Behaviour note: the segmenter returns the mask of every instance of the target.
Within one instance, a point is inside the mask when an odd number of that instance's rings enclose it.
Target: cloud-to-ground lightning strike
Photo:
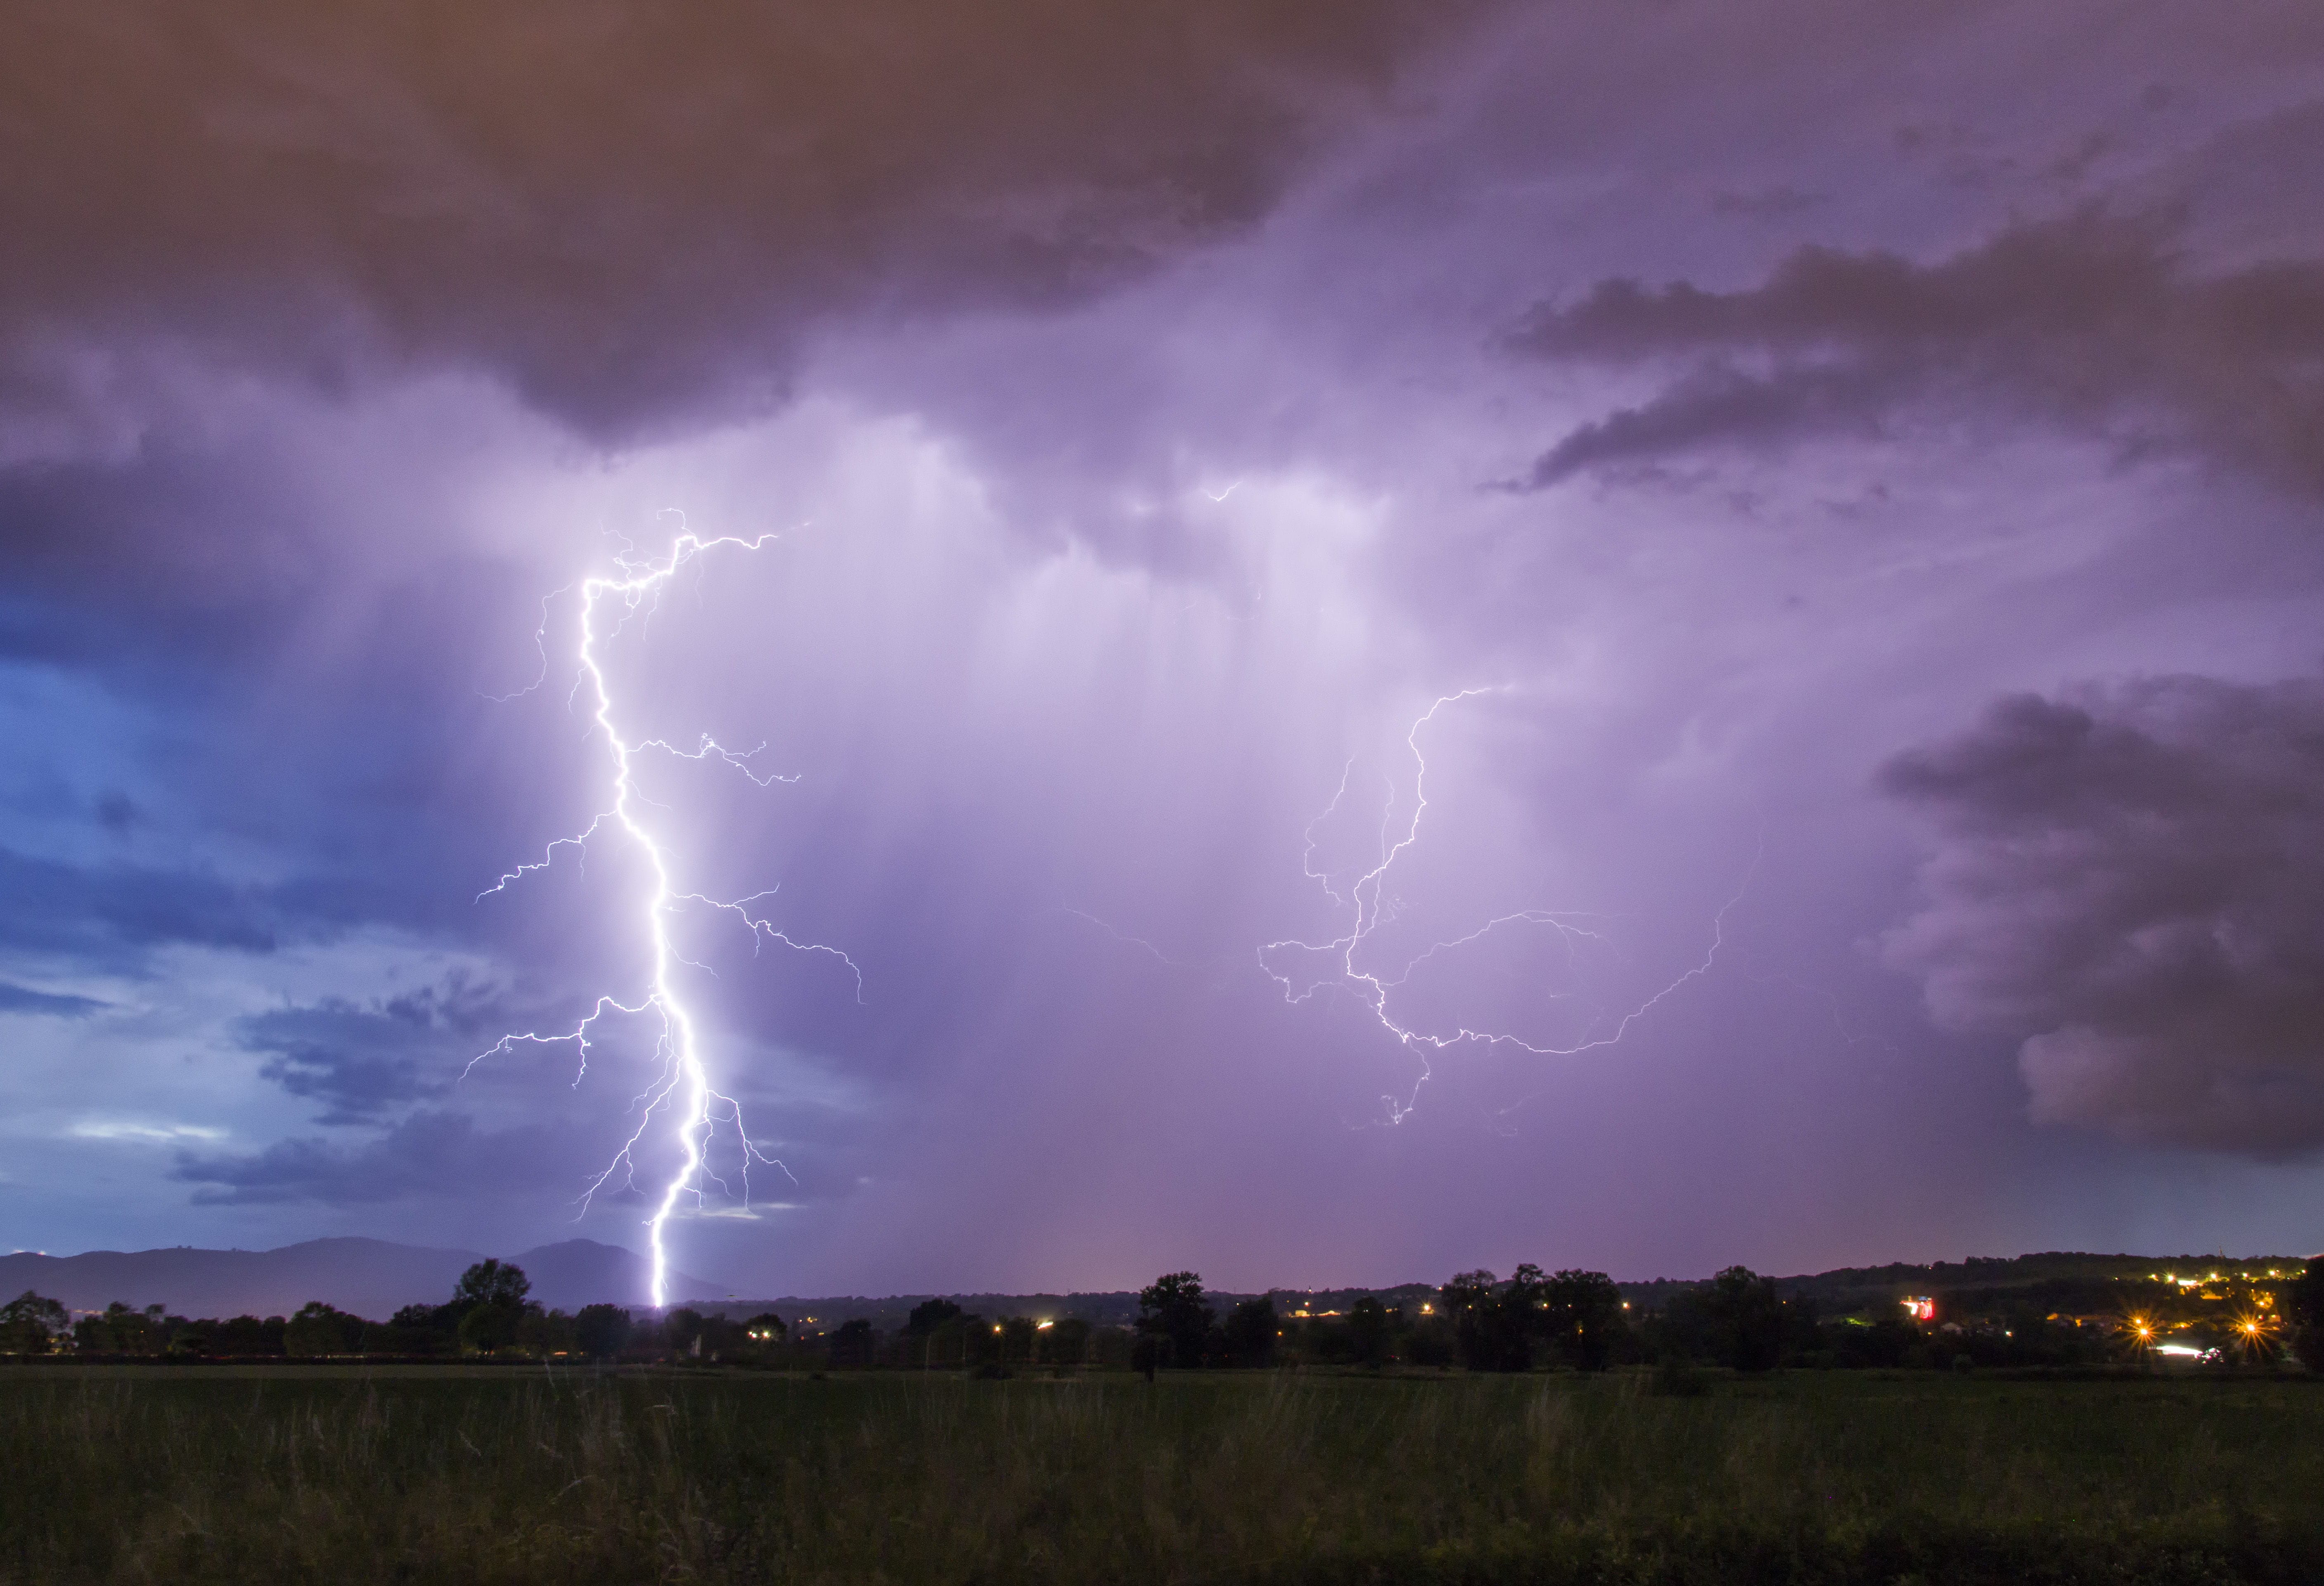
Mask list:
[[[1315,829],[1337,811],[1347,796],[1355,761],[1351,760],[1330,804],[1306,827],[1303,873],[1320,885],[1333,902],[1352,911],[1348,932],[1322,944],[1290,938],[1267,943],[1258,950],[1261,968],[1284,989],[1286,1000],[1296,1004],[1329,987],[1355,996],[1397,1041],[1419,1059],[1422,1071],[1405,1097],[1382,1096],[1391,1124],[1407,1117],[1433,1073],[1427,1054],[1466,1043],[1512,1047],[1539,1056],[1570,1056],[1616,1045],[1636,1021],[1685,984],[1709,973],[1722,945],[1725,916],[1742,897],[1739,890],[1714,916],[1711,939],[1702,960],[1626,1011],[1612,1027],[1568,1046],[1538,1045],[1514,1035],[1458,1026],[1449,1033],[1430,1033],[1401,1021],[1390,1011],[1390,993],[1432,956],[1479,941],[1501,927],[1522,924],[1547,927],[1567,942],[1604,940],[1579,922],[1592,917],[1588,912],[1526,909],[1494,917],[1462,936],[1430,944],[1391,974],[1359,966],[1358,959],[1380,926],[1395,913],[1386,896],[1387,876],[1399,856],[1417,842],[1427,807],[1427,762],[1419,742],[1421,732],[1445,707],[1474,696],[1503,691],[1477,687],[1440,696],[1413,723],[1405,738],[1415,765],[1410,816],[1401,836],[1392,834],[1398,797],[1392,782],[1381,816],[1377,861],[1342,893],[1314,864]],[[1330,956],[1337,972],[1301,986],[1269,959],[1288,949]]]
[[[661,558],[616,558],[617,574],[580,580],[577,695],[586,686],[592,700],[591,717],[611,759],[612,800],[580,834],[551,841],[540,861],[519,865],[478,897],[490,896],[553,862],[562,846],[582,850],[599,834],[613,828],[645,859],[652,882],[640,904],[651,946],[646,990],[634,1002],[600,994],[588,1014],[566,1031],[509,1034],[468,1065],[522,1045],[573,1044],[585,1074],[593,1026],[611,1012],[658,1019],[658,1073],[633,1104],[639,1113],[637,1127],[581,1197],[584,1205],[618,1175],[634,1184],[636,1149],[659,1111],[670,1106],[681,1164],[664,1186],[649,1219],[653,1304],[667,1303],[666,1224],[689,1194],[700,1204],[706,1182],[727,1187],[707,1161],[710,1140],[720,1125],[732,1125],[741,1145],[743,1204],[749,1204],[749,1166],[755,1160],[788,1171],[757,1148],[743,1123],[740,1102],[715,1088],[702,1054],[696,1021],[672,973],[684,960],[670,942],[667,918],[681,904],[697,904],[735,914],[752,933],[754,945],[770,939],[798,951],[833,954],[852,971],[861,1000],[862,971],[843,951],[794,939],[749,909],[766,891],[728,902],[676,888],[669,852],[639,808],[650,803],[634,786],[633,762],[647,749],[692,760],[719,759],[761,786],[796,779],[757,774],[747,762],[757,750],[736,753],[705,734],[694,750],[679,749],[660,739],[629,740],[616,722],[614,699],[598,646],[642,609],[650,609],[680,568],[695,558],[721,548],[756,551],[776,537],[706,539],[683,531]],[[611,604],[621,609],[610,632],[600,633],[600,614]]]

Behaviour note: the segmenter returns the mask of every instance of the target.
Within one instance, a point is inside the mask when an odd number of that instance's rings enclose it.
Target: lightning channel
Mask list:
[[[1691,982],[1711,973],[1723,944],[1726,918],[1748,890],[1757,859],[1734,894],[1714,915],[1703,958],[1632,1006],[1615,1021],[1568,1045],[1540,1044],[1510,1033],[1456,1023],[1451,1029],[1424,1030],[1394,1011],[1394,994],[1425,962],[1515,926],[1547,928],[1567,947],[1606,940],[1589,922],[1600,917],[1588,911],[1526,908],[1495,917],[1462,935],[1431,943],[1394,967],[1376,965],[1372,949],[1379,928],[1397,918],[1397,904],[1388,885],[1396,862],[1419,842],[1428,807],[1428,763],[1421,744],[1422,733],[1444,709],[1473,697],[1507,692],[1506,688],[1480,686],[1440,696],[1413,722],[1404,739],[1413,763],[1410,805],[1399,829],[1400,788],[1388,779],[1373,863],[1343,890],[1316,863],[1317,831],[1348,802],[1357,762],[1349,761],[1332,800],[1305,829],[1302,871],[1350,918],[1346,932],[1322,943],[1291,937],[1264,944],[1257,950],[1260,966],[1295,1005],[1328,990],[1351,995],[1419,1064],[1419,1074],[1406,1094],[1382,1096],[1388,1123],[1399,1124],[1416,1108],[1421,1092],[1434,1074],[1430,1056],[1462,1045],[1514,1049],[1542,1058],[1572,1056],[1617,1045],[1637,1021]],[[1305,980],[1277,964],[1292,952],[1323,957],[1333,968]]]
[[[639,992],[627,998],[601,993],[585,1017],[563,1030],[512,1032],[470,1060],[464,1075],[486,1059],[530,1046],[570,1046],[576,1054],[575,1086],[586,1074],[593,1038],[601,1022],[613,1016],[650,1019],[657,1028],[654,1067],[644,1089],[631,1102],[637,1126],[579,1197],[584,1214],[595,1195],[610,1186],[637,1189],[639,1150],[658,1119],[666,1119],[676,1144],[679,1165],[648,1199],[652,1298],[657,1308],[668,1303],[668,1224],[685,1204],[705,1205],[713,1186],[730,1198],[737,1192],[712,1165],[709,1148],[720,1129],[731,1129],[740,1147],[740,1200],[748,1207],[752,1164],[789,1170],[752,1139],[739,1100],[716,1089],[703,1051],[699,1028],[675,972],[689,964],[670,940],[669,919],[684,908],[700,907],[731,915],[750,932],[755,950],[770,942],[803,953],[831,955],[852,973],[859,1002],[862,993],[862,969],[841,949],[791,937],[751,908],[770,890],[727,901],[678,887],[669,848],[647,809],[662,809],[638,789],[634,773],[639,758],[649,752],[729,765],[762,788],[798,779],[756,770],[751,761],[765,748],[733,752],[705,733],[693,748],[624,735],[602,646],[636,617],[650,613],[682,567],[715,551],[756,552],[779,536],[705,538],[682,529],[661,557],[641,557],[626,545],[614,558],[615,572],[578,580],[578,637],[574,701],[587,697],[591,735],[603,742],[609,773],[608,801],[581,832],[549,841],[539,859],[518,864],[477,895],[479,902],[554,864],[567,847],[584,857],[594,840],[618,838],[643,859],[650,883],[636,904],[650,943]],[[540,632],[546,677],[546,606]]]

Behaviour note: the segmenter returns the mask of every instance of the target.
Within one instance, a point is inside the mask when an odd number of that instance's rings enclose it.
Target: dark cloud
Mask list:
[[[270,1055],[260,1072],[289,1093],[325,1104],[318,1122],[335,1125],[377,1121],[390,1109],[443,1094],[456,1069],[499,1037],[493,1019],[501,1003],[494,991],[456,977],[447,983],[361,1005],[342,998],[273,1010],[241,1020],[241,1040],[246,1050]]]
[[[135,803],[126,793],[115,789],[100,794],[94,801],[94,812],[99,825],[106,830],[116,834],[124,834],[139,822],[141,813]]]
[[[0,982],[0,1013],[21,1013],[48,1015],[67,1018],[83,1018],[106,1008],[109,1004],[80,996],[42,992],[5,982]]]
[[[1711,207],[1714,214],[1745,219],[1766,221],[1789,219],[1831,201],[1829,194],[1804,191],[1788,185],[1778,185],[1763,190],[1744,192],[1720,190],[1711,195]]]
[[[483,1130],[466,1115],[430,1110],[415,1112],[374,1139],[351,1148],[319,1139],[285,1139],[254,1154],[180,1152],[171,1176],[197,1186],[192,1199],[201,1204],[305,1202],[331,1205],[367,1204],[425,1195],[460,1195],[537,1188],[542,1184],[540,1164],[568,1155],[555,1130],[545,1125],[526,1125],[504,1130]]]
[[[257,456],[263,446],[219,456],[156,440],[130,459],[83,459],[0,469],[0,553],[7,557],[12,576],[0,590],[0,660],[77,669],[133,680],[144,696],[184,700],[217,687],[221,675],[263,669],[301,609],[327,589],[335,548],[314,532],[320,512],[291,484],[282,455]],[[122,830],[140,813],[125,802],[99,804],[98,818]]]
[[[169,1176],[194,1187],[191,1200],[201,1205],[290,1204],[355,1206],[480,1196],[529,1197],[576,1203],[611,1156],[595,1157],[572,1128],[550,1121],[531,1121],[501,1129],[480,1123],[468,1113],[422,1106],[358,1144],[319,1137],[289,1138],[253,1152],[180,1151]],[[818,1192],[806,1191],[786,1173],[762,1163],[750,1177],[762,1201],[772,1191],[787,1201],[845,1193],[853,1182],[844,1178]],[[604,1206],[642,1203],[641,1186],[659,1187],[659,1169],[641,1166],[633,1185],[617,1172],[591,1199]],[[814,1182],[816,1161],[836,1166],[841,1153],[818,1147],[786,1151],[785,1165]],[[709,1142],[714,1160],[729,1185],[739,1189],[746,1175],[733,1155],[731,1134],[722,1134]]]
[[[1674,367],[1673,381],[1657,397],[1573,430],[1537,459],[1526,483],[1537,489],[1606,466],[1643,465],[1714,445],[1764,447],[1834,434],[1872,434],[1909,410],[2015,411],[2113,439],[2130,451],[2189,448],[2304,494],[2324,494],[2324,267],[2303,259],[2202,274],[2176,251],[2170,226],[2091,211],[2064,220],[2012,227],[1984,244],[1929,265],[1889,253],[1851,254],[1816,245],[1796,251],[1759,286],[1722,293],[1681,282],[1653,290],[1636,280],[1605,280],[1574,303],[1539,308],[1510,338],[1517,351],[1546,359]]]
[[[9,903],[0,913],[0,945],[46,952],[62,951],[118,968],[134,961],[146,949],[174,942],[254,952],[272,952],[277,945],[281,916],[264,894],[208,875],[125,866],[86,869],[0,849],[0,893]]]
[[[0,848],[0,948],[69,954],[88,964],[115,971],[134,971],[149,949],[179,943],[252,953],[271,953],[285,942],[328,939],[356,922],[376,917],[384,894],[371,882],[333,875],[317,875],[263,885],[242,884],[206,871],[123,864],[83,867]]]
[[[365,1],[318,9],[254,0],[178,11],[99,0],[16,16],[0,76],[0,268],[22,384],[60,331],[174,337],[337,383],[371,359],[480,366],[509,380],[536,404],[598,434],[776,391],[800,337],[825,314],[1074,302],[1189,248],[1240,232],[1266,214],[1319,139],[1384,92],[1414,49],[1450,31],[1444,9],[1397,0],[1198,0],[1166,6],[874,0],[838,9],[720,1],[676,8],[623,0],[476,5]]]
[[[2038,1119],[2096,1125],[2136,1139],[2273,1156],[2324,1146],[2324,683],[2301,679],[2262,687],[2179,676],[2089,690],[2064,700],[2022,695],[1999,701],[1970,733],[1889,762],[1880,785],[1933,817],[1942,842],[1923,872],[1928,904],[1886,939],[1890,961],[1923,974],[1929,1008],[1944,1025],[2024,1036],[2020,1060]]]

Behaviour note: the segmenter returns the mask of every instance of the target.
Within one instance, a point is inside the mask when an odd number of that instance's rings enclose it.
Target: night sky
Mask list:
[[[650,1125],[638,1184],[577,1199],[632,1131],[653,1057],[645,1023],[609,1020],[581,1073],[571,1046],[490,1047],[642,991],[641,868],[610,838],[478,899],[604,806],[609,761],[576,694],[576,581],[696,534],[776,539],[695,558],[605,645],[618,712],[635,738],[759,750],[750,768],[645,751],[637,776],[678,883],[850,956],[793,951],[698,903],[666,917],[708,1064],[770,1157],[671,1224],[677,1265],[761,1293],[1120,1287],[1186,1266],[1217,1286],[1391,1283],[1531,1260],[1636,1277],[2058,1249],[2310,1249],[2324,1210],[2324,12],[2310,1],[1443,5],[1375,0],[757,4],[81,1],[12,14],[0,96],[0,1247],[267,1246],[341,1232],[506,1252],[578,1234],[638,1248],[670,1141]]]

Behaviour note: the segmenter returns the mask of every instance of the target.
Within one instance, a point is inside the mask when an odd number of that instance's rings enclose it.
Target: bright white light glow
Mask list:
[[[159,1124],[117,1120],[87,1120],[72,1125],[69,1132],[75,1139],[103,1140],[125,1140],[148,1143],[180,1144],[191,1140],[217,1141],[226,1138],[226,1131],[218,1128],[180,1123]]]
[[[739,1101],[715,1089],[702,1056],[696,1021],[672,976],[681,959],[671,945],[666,921],[680,904],[698,905],[733,914],[753,936],[803,952],[830,954],[849,967],[861,999],[862,972],[843,951],[794,939],[750,910],[765,891],[728,901],[676,889],[669,853],[640,808],[652,804],[636,790],[632,774],[635,757],[649,748],[696,761],[717,758],[763,787],[786,779],[754,772],[748,762],[759,750],[733,752],[705,733],[693,750],[680,750],[659,739],[630,740],[616,723],[614,698],[599,650],[601,606],[619,606],[613,633],[641,610],[650,611],[678,571],[695,558],[721,548],[755,552],[777,537],[703,539],[682,531],[665,557],[650,559],[616,558],[617,573],[581,580],[576,693],[586,684],[592,704],[591,715],[612,761],[612,800],[580,834],[550,842],[540,861],[517,866],[479,897],[491,896],[553,862],[560,847],[581,849],[602,832],[615,831],[646,860],[652,881],[639,903],[650,945],[646,992],[633,1002],[604,994],[573,1028],[558,1033],[511,1033],[467,1065],[524,1044],[574,1044],[581,1064],[575,1083],[586,1073],[591,1028],[609,1012],[653,1017],[659,1024],[656,1050],[659,1071],[636,1101],[638,1126],[580,1197],[584,1213],[595,1194],[619,1175],[624,1186],[635,1185],[634,1152],[659,1110],[671,1106],[681,1165],[662,1186],[646,1225],[650,1231],[652,1304],[668,1304],[667,1224],[685,1200],[704,1208],[706,1183],[733,1193],[706,1160],[707,1142],[720,1125],[731,1125],[741,1148],[741,1205],[749,1208],[749,1168],[753,1160],[789,1172],[754,1143],[744,1125]]]

